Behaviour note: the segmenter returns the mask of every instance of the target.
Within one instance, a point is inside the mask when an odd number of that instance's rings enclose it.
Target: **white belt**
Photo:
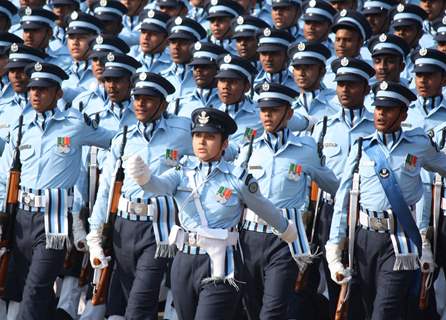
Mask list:
[[[244,211],[244,220],[250,221],[256,223],[264,225],[268,225],[268,223],[262,219],[254,212],[251,209],[247,208]]]
[[[440,206],[442,210],[446,210],[446,198],[442,197],[441,199],[441,203]]]
[[[324,191],[322,193],[322,197],[328,204],[332,204],[334,203],[334,199],[331,194]]]
[[[21,190],[19,190],[18,197],[18,201],[24,205],[29,207],[40,208],[45,208],[46,206],[46,196],[44,195],[38,195],[28,192]],[[73,201],[73,196],[68,196],[68,207],[72,207]]]
[[[150,204],[142,203],[132,202],[125,198],[121,196],[119,200],[118,206],[118,210],[129,214],[132,214],[140,216],[146,216],[153,217],[154,215],[154,210],[155,210],[154,206]]]
[[[369,216],[366,212],[360,211],[359,218],[359,223],[364,227],[369,228],[375,231],[382,231],[380,232],[391,231],[393,228],[393,216],[389,214],[389,218],[381,218],[373,217]]]

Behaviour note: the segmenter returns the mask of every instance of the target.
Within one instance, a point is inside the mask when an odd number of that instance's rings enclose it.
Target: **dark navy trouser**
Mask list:
[[[168,258],[159,258],[155,259],[156,246],[155,237],[151,221],[133,221],[117,217],[114,225],[113,238],[113,247],[115,259],[115,266],[112,277],[107,303],[107,313],[113,315],[120,315],[115,310],[117,306],[122,306],[122,295],[112,289],[116,286],[120,286],[123,294],[126,306],[125,311],[125,318],[134,320],[139,319],[157,319],[158,301],[160,285],[168,262]]]
[[[65,254],[65,250],[46,249],[46,239],[44,227],[44,213],[33,213],[22,210],[18,210],[15,227],[15,234],[12,253],[14,264],[13,275],[7,284],[8,296],[16,301],[22,300],[17,320],[31,320],[52,319],[56,306],[56,302],[53,288],[54,282],[62,270]]]
[[[174,259],[171,272],[171,286],[175,309],[180,320],[222,320],[241,319],[235,314],[240,299],[243,282],[237,282],[238,290],[227,282],[220,281],[203,283],[202,280],[211,277],[210,264],[210,257],[206,254],[191,254],[180,252],[177,253]],[[239,272],[241,265],[240,251],[234,249],[235,279],[239,281],[244,281],[242,274]]]
[[[247,284],[244,296],[244,300],[250,319],[287,319],[288,305],[294,286],[298,271],[298,267],[291,255],[288,245],[274,234],[246,230],[242,230],[240,236],[240,241],[244,257]]]
[[[367,319],[376,320],[397,320],[404,319],[405,310],[409,294],[409,290],[413,283],[415,271],[394,271],[393,268],[395,260],[395,255],[389,233],[380,233],[359,228],[356,233],[355,249],[355,256],[358,268],[357,273],[366,316]]]

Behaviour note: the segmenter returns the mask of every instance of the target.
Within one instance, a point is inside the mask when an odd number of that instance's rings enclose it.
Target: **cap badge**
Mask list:
[[[42,70],[42,66],[38,61],[34,66],[34,70],[38,72],[40,72]]]
[[[115,60],[115,57],[113,53],[111,52],[107,54],[107,61],[112,62]]]
[[[384,91],[387,90],[388,86],[388,83],[385,81],[384,81],[380,83],[379,89]]]
[[[422,48],[419,50],[419,54],[422,56],[425,56],[427,53],[427,49],[426,48]]]
[[[103,39],[104,41],[103,37],[99,35],[99,36],[96,37],[96,43],[99,44],[103,44]]]
[[[405,10],[405,6],[403,4],[399,4],[397,7],[397,11],[401,13],[402,12]]]
[[[196,50],[200,50],[202,48],[202,44],[200,42],[196,42],[194,45],[194,49]]]
[[[32,9],[30,7],[26,7],[25,11],[25,15],[29,15],[28,16],[32,14]]]
[[[347,14],[347,10],[346,9],[342,9],[340,13],[341,18],[342,17],[345,17]]]
[[[271,34],[271,29],[267,28],[265,28],[263,34],[265,35],[263,36],[269,37]]]
[[[13,43],[11,46],[10,50],[12,51],[10,52],[17,52],[18,50],[18,45],[17,43]]]
[[[153,18],[155,15],[155,11],[154,10],[150,10],[149,12],[148,10],[148,16],[149,18]]]
[[[226,63],[230,63],[232,60],[232,59],[231,55],[226,55],[224,58],[224,62]]]
[[[206,111],[202,111],[198,117],[198,122],[201,124],[207,124],[209,121],[209,115],[208,117]]]
[[[211,5],[215,6],[216,5],[218,4],[218,0],[211,0]]]
[[[349,62],[348,58],[345,57],[341,59],[341,66],[344,66],[342,67],[348,66]]]
[[[107,0],[100,0],[100,6],[104,7],[107,6]]]
[[[312,0],[309,2],[309,6],[311,7],[315,7],[316,5],[316,0]]]
[[[147,79],[147,75],[144,71],[143,73],[140,73],[139,78],[139,80],[144,81]]]
[[[269,83],[267,82],[266,82],[262,84],[262,90],[265,91],[269,91],[270,87]]]
[[[301,41],[298,45],[298,50],[300,51],[304,51],[306,47],[304,43],[302,42]]]
[[[182,19],[181,17],[177,17],[174,22],[175,22],[176,25],[181,25],[183,20]]]
[[[244,23],[244,19],[243,16],[239,16],[237,19],[237,24],[242,25]]]
[[[70,16],[72,20],[77,20],[79,16],[78,12],[77,11],[73,11],[71,14],[71,16]]]
[[[379,36],[379,41],[381,42],[385,42],[387,39],[386,33],[385,35],[384,33]]]
[[[445,24],[446,24],[446,16],[444,16],[442,20],[442,23]]]

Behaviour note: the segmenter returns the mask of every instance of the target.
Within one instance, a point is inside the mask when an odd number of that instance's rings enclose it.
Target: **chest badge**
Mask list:
[[[288,179],[296,181],[298,180],[302,173],[302,167],[300,164],[290,163],[289,169],[288,172]]]
[[[417,157],[413,155],[409,154],[408,154],[405,161],[405,169],[411,171],[415,169],[417,164]]]
[[[69,153],[71,149],[71,138],[68,136],[64,137],[58,137],[57,140],[57,149],[59,153]]]
[[[219,203],[223,204],[227,202],[231,196],[233,192],[233,190],[229,188],[223,187],[225,186],[220,186],[218,190],[216,195],[216,199]]]
[[[243,139],[243,143],[247,143],[249,142],[256,137],[257,131],[254,129],[248,127],[248,128],[245,129],[245,131]]]
[[[179,153],[177,149],[166,149],[165,154],[165,160],[166,164],[172,166],[176,166],[178,163],[179,157]]]

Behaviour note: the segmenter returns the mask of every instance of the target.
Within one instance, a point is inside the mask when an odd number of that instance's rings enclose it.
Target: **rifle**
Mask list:
[[[436,256],[438,229],[439,220],[441,208],[441,197],[443,189],[442,186],[442,177],[437,173],[435,177],[434,183],[432,189],[432,204],[433,226],[432,248],[433,256],[435,262]],[[419,302],[419,309],[423,311],[427,309],[429,304],[429,290],[432,284],[433,277],[432,273],[424,273],[423,271],[422,275],[420,291]],[[430,266],[422,264],[422,269],[426,269]]]
[[[121,144],[120,155],[116,163],[109,192],[107,208],[108,215],[106,223],[104,225],[102,233],[103,240],[102,241],[102,245],[105,257],[111,257],[113,253],[113,228],[117,213],[119,200],[124,179],[124,170],[122,165],[123,159],[122,161],[127,138],[127,131],[128,127],[124,125],[123,132],[123,139]],[[97,305],[104,304],[106,299],[107,291],[109,284],[112,268],[112,260],[110,260],[107,267],[100,269],[95,269],[95,273],[93,281],[93,291],[92,304]],[[94,259],[94,265],[100,265],[101,261],[98,259]]]
[[[312,225],[311,232],[307,229],[307,235],[310,239],[310,247],[316,247],[315,238],[317,230],[317,224],[319,217],[320,206],[321,204],[322,191],[314,181],[312,181],[311,184],[310,199],[309,210],[314,212],[311,225]],[[323,144],[326,133],[328,117],[324,115],[323,120],[323,124],[321,134],[317,143],[317,151],[319,156],[321,160],[321,164],[324,165],[323,154]],[[308,272],[308,268],[304,270],[299,270],[299,272],[295,282],[294,290],[296,293],[302,290],[305,286]]]
[[[6,282],[10,257],[14,234],[14,228],[18,206],[18,197],[21,171],[20,148],[22,137],[23,115],[20,115],[18,122],[18,130],[17,143],[16,145],[12,163],[8,176],[5,203],[5,210],[0,216],[0,251],[2,254],[0,258],[0,296],[3,297],[5,292]]]
[[[98,148],[93,145],[90,149],[90,157],[88,169],[88,175],[89,179],[88,188],[89,195],[88,202],[88,207],[83,208],[84,218],[84,223],[87,233],[88,231],[88,218],[92,212],[93,208],[96,198],[98,185],[99,175],[99,171],[98,167],[97,158]],[[88,281],[89,276],[91,272],[91,266],[89,262],[89,252],[83,253],[80,273],[79,276],[79,287],[83,287]]]
[[[358,140],[358,152],[353,172],[353,177],[352,188],[350,192],[349,213],[348,247],[348,268],[352,274],[354,259],[354,243],[357,217],[359,206],[359,188],[360,184],[359,165],[362,153],[362,140],[361,136]],[[336,308],[335,319],[338,320],[343,320],[347,319],[348,309],[348,301],[350,290],[350,282],[341,285],[338,301]],[[343,281],[344,276],[340,274],[336,274],[337,281]]]

